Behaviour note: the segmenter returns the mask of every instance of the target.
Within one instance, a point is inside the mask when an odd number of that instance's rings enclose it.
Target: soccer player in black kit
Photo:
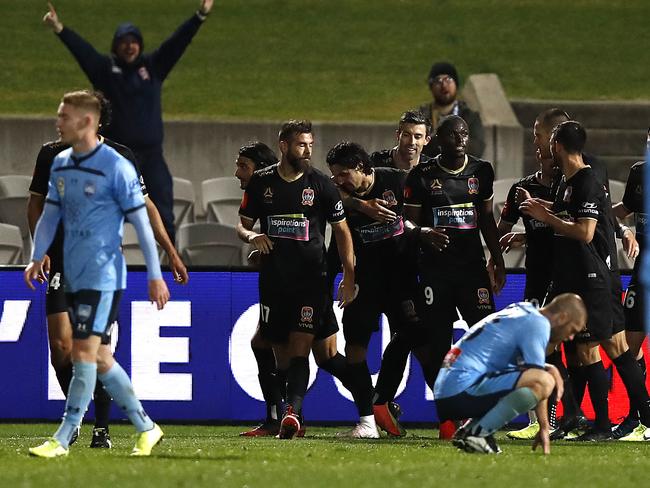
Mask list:
[[[355,274],[358,293],[355,301],[343,311],[343,330],[346,341],[345,352],[348,363],[348,375],[351,380],[353,396],[359,412],[360,422],[348,435],[357,438],[378,438],[373,405],[373,390],[366,358],[371,335],[379,329],[380,315],[385,312],[393,334],[399,334],[405,328],[421,327],[415,309],[414,299],[417,293],[417,275],[415,269],[404,265],[410,252],[407,233],[402,216],[404,184],[407,172],[394,168],[382,167],[374,168],[366,151],[357,143],[343,142],[332,148],[326,157],[335,185],[346,194],[356,199],[367,201],[375,199],[381,200],[397,217],[388,222],[378,221],[357,210],[348,210],[348,224],[352,233],[356,260]],[[386,430],[379,418],[379,425]]]
[[[499,293],[505,283],[505,270],[493,214],[493,188],[494,172],[491,164],[467,154],[467,146],[470,135],[465,121],[457,116],[449,116],[441,121],[436,134],[442,153],[432,160],[418,164],[408,174],[405,189],[405,218],[415,225],[421,249],[419,270],[420,280],[420,316],[430,330],[430,342],[435,370],[434,380],[451,343],[453,322],[458,319],[457,309],[468,324],[474,324],[494,311],[493,292]],[[482,234],[494,263],[493,269],[488,273],[481,238]]]
[[[567,291],[578,293],[586,303],[589,315],[586,331],[577,337],[577,354],[583,366],[596,418],[594,427],[575,439],[581,441],[605,440],[612,437],[608,412],[608,380],[597,347],[602,346],[613,361],[626,388],[631,405],[638,409],[641,421],[638,430],[642,438],[650,419],[650,401],[641,370],[629,350],[622,331],[616,331],[616,306],[622,305],[612,300],[612,270],[615,263],[611,253],[615,250],[609,198],[603,184],[599,182],[591,168],[583,163],[582,154],[587,134],[578,122],[566,121],[553,128],[550,146],[553,157],[564,175],[551,208],[542,200],[529,198],[520,205],[522,213],[552,226],[555,233],[552,284],[548,299]]]
[[[66,397],[72,376],[72,362],[71,358],[72,332],[63,284],[63,228],[61,224],[46,257],[44,269],[49,270],[47,277],[42,277],[42,281],[48,281],[46,293],[46,310],[49,342],[51,354],[51,361],[61,388]],[[44,144],[38,154],[33,176],[29,189],[30,193],[27,211],[29,224],[32,234],[42,213],[47,193],[51,167],[55,156],[70,146],[57,140]],[[103,142],[117,151],[134,164],[138,173],[150,220],[157,240],[167,253],[176,282],[184,283],[188,281],[187,271],[166,232],[160,216],[153,202],[148,198],[145,183],[139,172],[134,156],[130,149],[107,139],[102,138]],[[98,380],[94,394],[95,421],[90,448],[108,448],[112,446],[108,426],[110,413],[111,399]],[[100,94],[99,98],[102,105],[101,127],[107,127],[110,117],[110,105]],[[103,339],[104,344],[110,343],[110,334]]]
[[[300,429],[302,405],[307,388],[309,373],[308,359],[314,338],[321,324],[327,283],[324,236],[326,221],[330,222],[338,247],[343,270],[343,277],[339,290],[339,300],[343,308],[354,300],[354,273],[352,240],[338,192],[329,178],[310,165],[313,139],[310,121],[289,121],[283,125],[279,135],[279,144],[282,155],[280,163],[255,173],[246,188],[240,209],[241,224],[247,232],[243,237],[261,252],[260,275],[259,279],[261,332],[263,337],[272,343],[278,364],[288,360],[287,383],[287,407],[280,426],[279,438],[292,439]],[[251,230],[259,218],[261,226],[261,233]]]

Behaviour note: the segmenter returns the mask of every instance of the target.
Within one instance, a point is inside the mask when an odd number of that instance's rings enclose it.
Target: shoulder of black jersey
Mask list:
[[[393,165],[391,154],[391,149],[384,149],[378,151],[372,152],[369,157],[371,162],[372,162],[373,166],[378,167],[384,167],[389,166],[389,167]]]
[[[103,138],[103,143],[107,146],[113,149],[122,156],[126,159],[135,164],[136,162],[135,154],[133,152],[130,148],[126,146],[107,138]]]
[[[636,170],[634,171],[642,170],[645,163],[645,161],[638,161],[631,166],[631,170]]]
[[[69,145],[64,143],[59,140],[54,141],[50,141],[43,144],[39,152],[38,158],[48,158],[53,160],[54,157],[61,152],[70,147]]]
[[[276,171],[279,164],[280,163],[276,163],[274,164],[257,170],[253,173],[253,177],[262,178],[272,176]]]
[[[423,153],[421,153],[420,156],[418,163],[419,164],[426,163],[434,159],[428,156]]]

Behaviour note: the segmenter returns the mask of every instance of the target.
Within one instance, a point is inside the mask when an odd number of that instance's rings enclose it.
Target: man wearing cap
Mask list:
[[[118,26],[113,37],[110,55],[101,54],[90,44],[71,29],[63,26],[51,4],[42,21],[51,27],[75,58],[95,89],[103,92],[112,105],[112,124],[106,130],[105,136],[130,148],[136,155],[143,177],[148,183],[149,194],[160,213],[170,238],[174,241],[173,193],[172,178],[163,156],[163,132],[161,98],[162,84],[191,41],[213,6],[213,0],[201,0],[200,8],[154,51],[145,54],[142,34],[136,25],[125,23]]]
[[[457,99],[457,91],[460,84],[457,69],[449,62],[436,62],[431,68],[428,78],[428,84],[433,97],[432,101],[420,106],[418,110],[431,122],[432,133],[435,134],[440,120],[444,117],[450,115],[457,115],[466,121],[469,129],[469,145],[467,149],[467,153],[479,158],[482,157],[485,146],[484,130],[478,113],[470,109],[464,101]],[[441,153],[436,137],[432,136],[431,140],[424,148],[423,152],[426,156],[434,157]]]

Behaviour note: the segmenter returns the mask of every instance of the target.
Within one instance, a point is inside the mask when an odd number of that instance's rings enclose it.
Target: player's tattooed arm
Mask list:
[[[273,249],[273,243],[269,237],[265,234],[256,232],[252,230],[255,222],[254,220],[240,215],[240,222],[237,226],[237,234],[242,241],[249,243],[262,254],[269,254]]]
[[[189,279],[186,267],[171,241],[163,223],[157,208],[151,199],[147,196],[145,199],[146,210],[151,224],[155,239],[167,254],[174,279],[177,283],[186,284]]]
[[[391,222],[397,218],[397,214],[388,208],[388,204],[385,200],[379,199],[364,200],[356,198],[339,189],[339,193],[342,201],[345,208],[349,210],[351,209],[364,214],[376,221],[383,222]]]

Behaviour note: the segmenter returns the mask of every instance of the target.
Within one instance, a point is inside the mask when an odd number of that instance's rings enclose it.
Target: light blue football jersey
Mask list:
[[[58,154],[53,161],[46,203],[60,206],[64,232],[64,275],[66,292],[73,292],[83,289],[110,291],[126,288],[126,265],[121,249],[124,219],[127,214],[146,205],[133,164],[107,145],[100,143],[92,152],[80,156],[74,155],[71,148]]]
[[[550,337],[550,323],[533,304],[525,302],[513,304],[502,310],[490,315],[476,324],[456,343],[452,347],[446,358],[435,383],[434,394],[435,398],[445,398],[461,393],[488,374],[496,374],[519,370],[523,366],[544,367],[547,347]]]

